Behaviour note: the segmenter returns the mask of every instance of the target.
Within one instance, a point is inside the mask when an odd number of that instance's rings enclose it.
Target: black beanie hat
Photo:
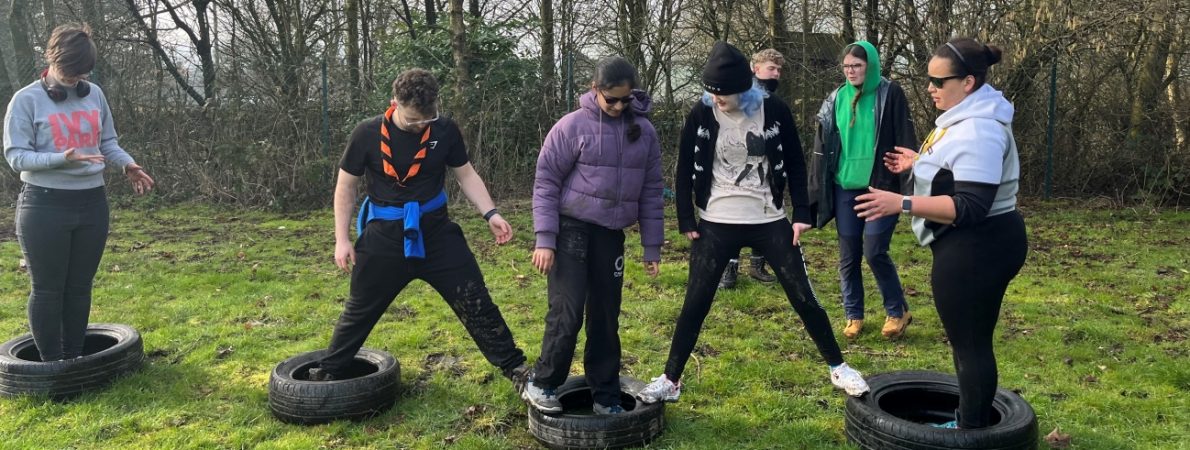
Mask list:
[[[729,95],[744,92],[751,88],[753,75],[748,60],[743,53],[733,46],[723,41],[717,41],[711,51],[703,71],[702,78],[704,88],[707,92],[718,95]]]

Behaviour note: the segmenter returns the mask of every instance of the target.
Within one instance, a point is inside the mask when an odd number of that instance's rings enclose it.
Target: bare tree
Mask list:
[[[877,47],[880,45],[880,35],[879,30],[880,20],[877,0],[866,0],[865,19],[867,25],[866,36],[867,41]]]
[[[346,55],[350,84],[350,97],[353,104],[358,104],[360,100],[360,50],[359,27],[359,0],[345,0],[344,10],[346,18]]]
[[[552,113],[557,96],[556,83],[556,73],[554,53],[555,40],[554,35],[554,29],[553,0],[540,0],[541,34],[540,42],[541,46],[540,53],[540,68],[542,83],[543,98],[545,105],[545,112],[548,116]]]
[[[644,53],[642,48],[646,11],[645,0],[618,0],[619,19],[617,24],[620,41],[619,47],[626,59],[635,66],[639,68],[645,66]]]
[[[32,77],[36,72],[37,63],[33,51],[33,41],[30,35],[30,27],[29,0],[12,0],[8,19],[14,54],[13,60],[16,72],[17,80],[22,82]]]
[[[407,31],[409,34],[410,39],[416,40],[418,35],[414,24],[411,10],[409,0],[400,0],[401,11],[400,9],[397,14],[405,24]],[[395,4],[392,8],[396,8]]]
[[[190,0],[189,4],[193,9],[183,14],[178,13],[179,7],[172,4],[167,0],[159,0],[164,7],[163,11],[156,9],[156,3],[151,4],[147,12],[143,15],[134,0],[126,0],[129,14],[135,20],[145,37],[145,43],[150,46],[181,88],[199,105],[205,105],[216,96],[216,68],[212,53],[211,27],[209,20],[208,9],[211,5],[211,0]],[[199,93],[191,84],[177,62],[165,49],[159,37],[159,29],[145,19],[150,16],[155,16],[163,13],[168,14],[174,25],[186,35],[199,59],[202,75],[203,93]],[[194,20],[194,26],[187,22],[183,15]]]
[[[8,72],[4,52],[3,46],[0,46],[0,104],[5,104],[6,106],[13,95],[15,90],[9,80]]]
[[[313,83],[303,83],[306,73],[312,70],[313,64],[307,64],[316,45],[331,39],[338,30],[337,26],[320,26],[320,21],[328,17],[330,2],[326,0],[309,1],[295,0],[221,0],[220,2],[236,22],[242,36],[251,47],[255,64],[281,102],[287,104],[306,100]]]
[[[844,40],[849,42],[854,41],[855,34],[854,22],[854,18],[852,0],[841,0],[842,12],[842,24],[843,22],[842,35]]]
[[[455,87],[454,85],[455,114],[454,118],[463,131],[463,135],[466,143],[473,143],[472,132],[467,125],[469,118],[465,102],[465,96],[471,84],[471,77],[468,67],[468,55],[466,31],[464,20],[463,0],[450,0],[449,9],[452,54],[454,61]],[[477,163],[480,158],[476,157]],[[480,152],[476,152],[478,157]]]
[[[45,25],[45,36],[48,38],[52,33],[54,27],[57,26],[57,20],[55,8],[53,0],[42,0],[41,3],[43,18]]]

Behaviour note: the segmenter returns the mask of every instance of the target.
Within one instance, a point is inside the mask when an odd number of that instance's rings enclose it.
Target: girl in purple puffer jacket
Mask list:
[[[532,260],[535,267],[548,277],[548,310],[542,348],[533,376],[522,397],[542,412],[555,413],[563,410],[554,390],[567,379],[584,313],[588,310],[584,364],[586,377],[594,398],[593,410],[598,414],[621,414],[619,376],[621,351],[618,330],[624,269],[624,228],[639,222],[646,274],[657,277],[663,236],[663,186],[660,149],[656,131],[646,117],[652,102],[646,93],[637,89],[637,69],[621,57],[608,57],[597,63],[590,91],[580,97],[580,108],[561,118],[547,135],[538,159],[533,196],[533,210],[536,245]]]

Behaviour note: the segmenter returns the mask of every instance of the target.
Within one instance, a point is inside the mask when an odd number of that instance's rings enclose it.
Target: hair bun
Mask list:
[[[984,51],[987,57],[988,65],[989,66],[993,65],[1001,61],[1002,57],[1002,49],[994,45],[988,45],[984,44]]]

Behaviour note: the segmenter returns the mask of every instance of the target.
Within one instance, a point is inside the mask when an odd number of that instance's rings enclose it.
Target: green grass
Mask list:
[[[114,207],[112,231],[96,283],[91,321],[129,323],[143,334],[148,361],[144,369],[107,389],[64,404],[37,398],[0,399],[0,448],[535,448],[523,407],[506,381],[486,363],[445,303],[425,283],[415,282],[395,301],[366,344],[393,353],[402,364],[402,394],[393,410],[371,420],[306,427],[281,424],[267,410],[267,376],[274,365],[286,357],[325,346],[348,291],[348,278],[333,266],[331,211],[285,214],[225,210],[207,206],[156,208],[137,204]],[[1042,435],[1057,427],[1073,437],[1073,449],[1190,448],[1190,368],[1186,338],[1190,333],[1190,213],[1101,208],[1068,202],[1025,205],[1031,251],[1023,272],[1010,287],[996,339],[1002,387],[1019,391],[1037,410]],[[830,388],[825,367],[778,287],[746,280],[736,289],[719,295],[686,372],[682,402],[668,406],[666,432],[650,448],[850,448],[843,435],[844,394]],[[903,221],[892,246],[916,319],[906,339],[889,343],[877,333],[883,316],[871,275],[866,273],[868,333],[843,349],[850,364],[867,374],[912,368],[953,372],[950,353],[932,306],[928,281],[930,253],[914,243]],[[545,309],[545,280],[531,268],[532,230],[527,203],[502,205],[516,232],[515,242],[499,248],[469,206],[453,206],[476,252],[493,295],[530,359],[539,352]],[[647,380],[661,371],[684,292],[688,242],[675,231],[671,212],[661,277],[647,279],[639,263],[628,264],[621,324],[625,373]],[[19,269],[20,249],[11,231],[12,208],[0,212],[0,340],[26,333],[27,275]],[[804,239],[810,275],[827,311],[841,329],[834,230],[816,230]],[[629,233],[629,261],[639,261],[639,237]]]

